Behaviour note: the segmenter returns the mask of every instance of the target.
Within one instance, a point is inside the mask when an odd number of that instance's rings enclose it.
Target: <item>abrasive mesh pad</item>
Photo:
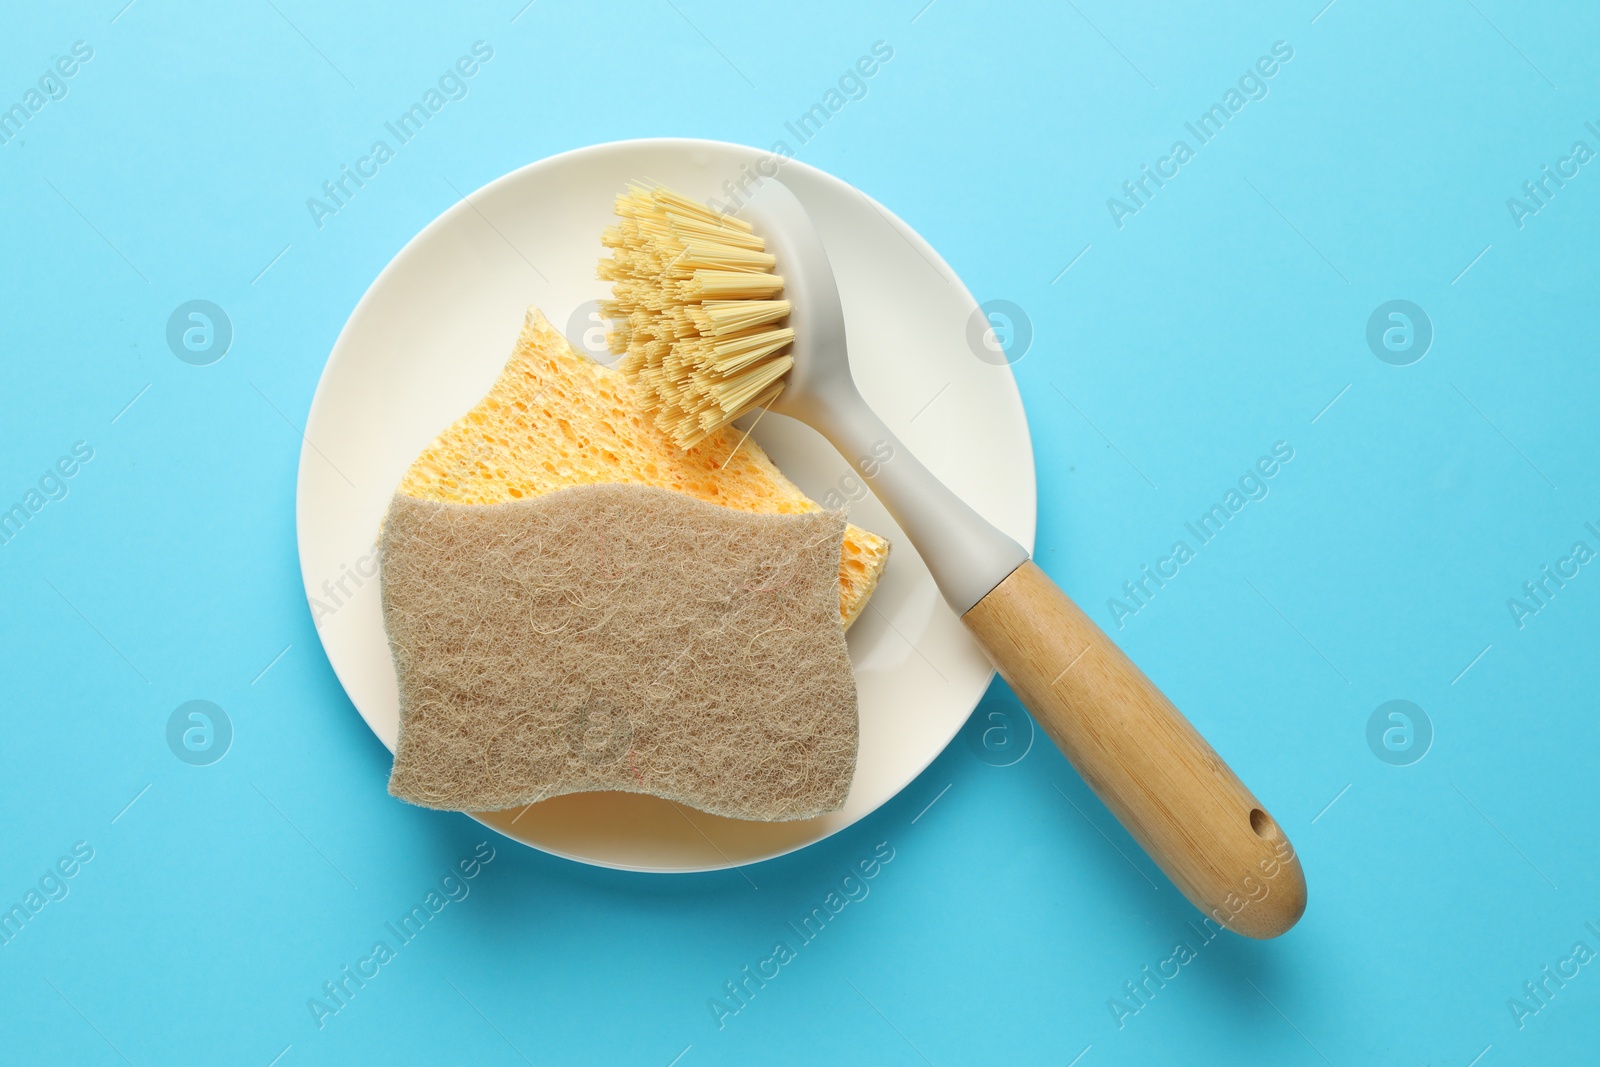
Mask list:
[[[534,499],[491,505],[440,504],[397,494],[390,505],[381,540],[382,610],[399,677],[401,730],[389,792],[422,806],[469,811],[502,810],[575,791],[620,790],[653,794],[722,816],[773,821],[811,817],[842,806],[853,774],[858,735],[855,685],[839,615],[838,560],[846,523],[840,513],[751,514],[654,487],[606,484],[563,489]]]

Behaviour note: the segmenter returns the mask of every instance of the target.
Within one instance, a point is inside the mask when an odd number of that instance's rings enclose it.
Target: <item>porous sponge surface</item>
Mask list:
[[[401,492],[392,500],[380,543],[382,609],[399,679],[401,731],[389,792],[425,807],[471,811],[501,810],[572,792],[618,790],[652,794],[722,816],[782,821],[816,816],[842,807],[853,775],[858,739],[856,689],[838,610],[837,563],[846,524],[840,513],[756,514],[710,505],[683,493],[643,486],[597,483],[494,506],[471,506],[425,501]]]
[[[726,507],[754,513],[799,514],[822,510],[779,471],[757,444],[729,426],[689,450],[680,449],[640,407],[628,378],[577,353],[537,308],[529,308],[517,347],[495,384],[480,403],[437,437],[405,473],[398,492],[424,500],[465,504],[489,504],[526,499],[573,486],[608,483],[658,486]],[[889,555],[887,540],[851,525],[843,537],[838,564],[837,611],[847,628],[857,617],[876,586]]]

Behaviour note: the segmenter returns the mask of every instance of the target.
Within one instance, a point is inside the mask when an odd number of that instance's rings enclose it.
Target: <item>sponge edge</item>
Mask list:
[[[562,489],[533,499],[497,505],[447,505],[396,494],[390,506],[380,545],[383,613],[399,679],[401,731],[389,792],[425,807],[471,811],[502,810],[577,791],[616,790],[651,794],[723,816],[773,821],[815,817],[843,806],[853,774],[859,737],[855,684],[838,610],[838,560],[846,524],[840,513],[752,514],[698,501],[681,493],[652,487],[605,484]]]

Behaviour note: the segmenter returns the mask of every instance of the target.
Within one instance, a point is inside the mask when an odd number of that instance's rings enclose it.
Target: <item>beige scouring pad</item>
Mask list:
[[[381,539],[383,612],[400,682],[401,735],[390,783],[391,794],[427,807],[472,811],[500,810],[575,791],[618,790],[652,794],[726,817],[769,820],[806,819],[841,807],[850,787],[858,740],[856,690],[840,618],[839,565],[848,525],[838,512],[754,513],[709,504],[684,493],[640,485],[592,483],[489,506],[424,501],[401,491],[390,504]]]

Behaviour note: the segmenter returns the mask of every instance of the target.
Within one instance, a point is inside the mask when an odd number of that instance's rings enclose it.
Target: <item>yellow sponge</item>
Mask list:
[[[398,491],[415,498],[442,503],[493,504],[533,497],[572,486],[612,483],[648,485],[675,490],[712,503],[747,512],[791,514],[822,510],[779,471],[757,444],[732,427],[722,428],[689,450],[681,449],[642,409],[627,378],[578,354],[537,308],[530,308],[515,352],[484,400],[436,438],[405,474]],[[875,589],[888,557],[888,541],[851,524],[844,534],[839,571],[840,618],[848,628]]]

